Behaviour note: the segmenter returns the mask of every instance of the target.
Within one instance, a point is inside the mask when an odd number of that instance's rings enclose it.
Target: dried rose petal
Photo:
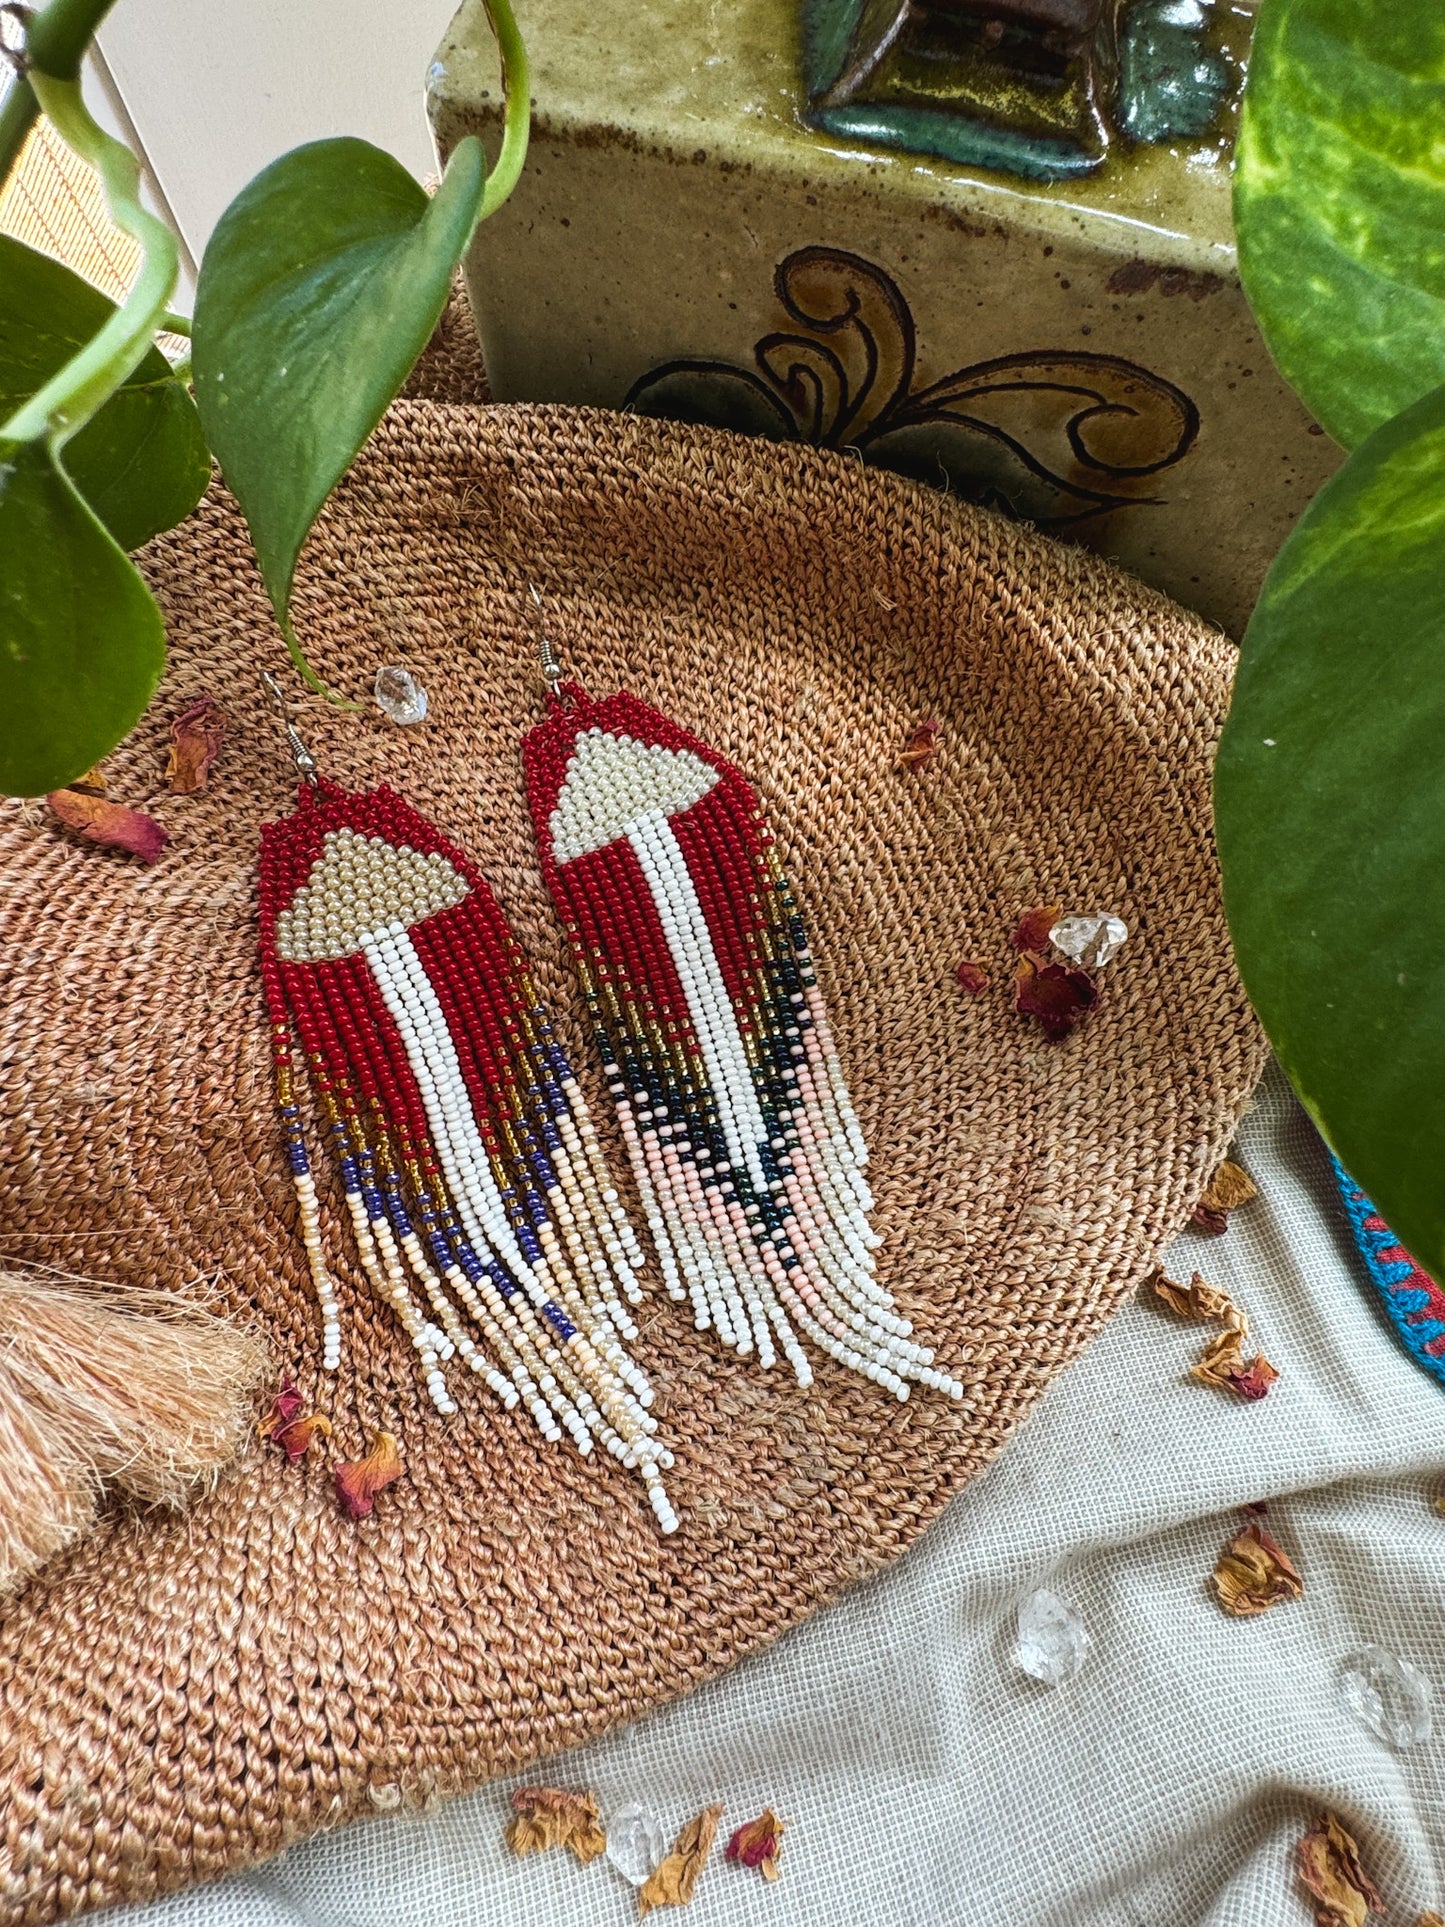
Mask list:
[[[640,1916],[645,1918],[652,1909],[665,1906],[684,1906],[690,1904],[698,1878],[711,1852],[724,1807],[718,1804],[707,1808],[684,1826],[678,1835],[671,1852],[654,1871],[639,1891]]]
[[[1191,1217],[1191,1228],[1207,1235],[1221,1235],[1227,1228],[1231,1212],[1258,1196],[1257,1188],[1242,1167],[1230,1160],[1225,1160],[1200,1198]]]
[[[921,721],[916,725],[899,757],[900,765],[905,768],[921,768],[931,761],[937,750],[937,742],[942,726],[938,719],[930,717]]]
[[[294,1419],[271,1434],[272,1441],[283,1449],[290,1461],[295,1462],[304,1456],[315,1437],[331,1437],[332,1425],[321,1413],[312,1412]]]
[[[989,973],[981,964],[970,960],[966,960],[957,964],[955,972],[956,979],[964,991],[971,996],[978,996],[988,989],[991,981]]]
[[[1268,1512],[1268,1503],[1264,1501],[1245,1502],[1239,1509],[1245,1516],[1255,1518],[1267,1516]]]
[[[1049,933],[1062,914],[1062,905],[1058,903],[1024,912],[1011,937],[1012,946],[1018,951],[1036,953],[1040,958],[1049,948]]]
[[[1207,1347],[1199,1362],[1192,1369],[1192,1376],[1204,1383],[1230,1390],[1249,1401],[1262,1400],[1280,1374],[1261,1353],[1248,1361],[1243,1358],[1240,1331],[1229,1329],[1219,1334]]]
[[[1445,1927],[1445,1920],[1436,1912],[1432,1910],[1422,1913],[1419,1917],[1416,1927]]]
[[[274,1396],[270,1409],[258,1426],[259,1435],[264,1438],[273,1438],[278,1431],[300,1416],[304,1406],[304,1399],[292,1381],[286,1379]]]
[[[169,832],[150,815],[108,801],[103,797],[73,787],[50,793],[47,798],[50,809],[65,826],[93,842],[126,851],[149,865],[157,860],[169,838]]]
[[[402,1475],[403,1465],[395,1437],[390,1432],[379,1431],[375,1435],[370,1453],[357,1462],[337,1462],[332,1469],[338,1496],[347,1514],[355,1520],[372,1514],[375,1495]]]
[[[293,1463],[303,1457],[314,1437],[330,1437],[332,1429],[328,1420],[320,1413],[303,1413],[304,1401],[294,1385],[287,1380],[274,1397],[270,1410],[257,1426],[261,1437],[279,1446]]]
[[[1371,1914],[1384,1911],[1384,1900],[1363,1870],[1356,1842],[1333,1814],[1323,1814],[1302,1838],[1298,1851],[1298,1875],[1311,1896],[1316,1927],[1365,1927]]]
[[[520,1857],[558,1845],[568,1847],[584,1866],[606,1850],[606,1835],[600,1821],[598,1802],[594,1794],[541,1786],[517,1788],[511,1797],[515,1815],[504,1832],[507,1845]]]
[[[760,1869],[767,1881],[776,1881],[779,1871],[778,1864],[786,1823],[778,1819],[768,1807],[758,1819],[734,1830],[726,1850],[726,1859],[740,1860],[744,1866]]]
[[[1238,1324],[1243,1331],[1243,1312],[1235,1312],[1235,1304],[1227,1292],[1195,1273],[1187,1285],[1178,1285],[1160,1263],[1148,1279],[1155,1296],[1163,1300],[1177,1318],[1213,1318],[1221,1323]]]
[[[1244,1337],[1249,1329],[1244,1314],[1235,1305],[1227,1292],[1209,1283],[1197,1271],[1192,1274],[1190,1285],[1186,1288],[1168,1277],[1160,1266],[1152,1275],[1149,1282],[1157,1296],[1178,1316],[1224,1323]]]
[[[1191,1275],[1190,1293],[1196,1316],[1224,1324],[1244,1337],[1248,1335],[1248,1322],[1245,1314],[1232,1300],[1228,1292],[1207,1282],[1197,1271]]]
[[[1058,1041],[1069,1035],[1098,1000],[1098,988],[1090,974],[1078,967],[1054,963],[1041,965],[1033,955],[1026,953],[1020,957],[1015,976],[1014,1009],[1021,1014],[1038,1018],[1050,1041]]]
[[[1192,1318],[1198,1316],[1189,1287],[1181,1285],[1169,1277],[1161,1266],[1157,1268],[1147,1281],[1157,1297],[1176,1315],[1182,1318]]]
[[[1216,1597],[1223,1610],[1235,1617],[1256,1616],[1276,1604],[1303,1596],[1303,1581],[1283,1550],[1259,1524],[1252,1522],[1241,1531],[1220,1556],[1212,1579]]]
[[[222,745],[226,726],[226,716],[210,695],[205,693],[172,721],[170,728],[171,743],[166,778],[169,788],[175,793],[191,793],[206,787],[210,768]]]

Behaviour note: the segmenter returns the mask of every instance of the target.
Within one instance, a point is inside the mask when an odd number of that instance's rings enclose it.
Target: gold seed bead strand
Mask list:
[[[448,1392],[440,1364],[454,1354],[454,1344],[446,1334],[421,1316],[410,1296],[400,1250],[390,1224],[385,1218],[377,1217],[370,1221],[371,1234],[376,1244],[391,1292],[391,1298],[407,1328],[418,1353],[429,1395],[440,1414],[450,1416],[457,1409]]]
[[[300,1153],[306,1168],[292,1172],[303,1245],[313,1288],[322,1317],[322,1368],[332,1373],[339,1369],[341,1348],[339,1310],[335,1282],[326,1259],[318,1198],[309,1160],[302,1142]],[[301,1129],[295,1082],[289,1063],[290,1033],[284,1022],[273,1026],[277,1106],[289,1131],[300,1144]]]
[[[564,1149],[552,1153],[552,1162],[558,1178],[557,1191],[546,1194],[592,1316],[604,1316],[620,1337],[629,1340],[637,1337],[637,1328],[612,1285],[613,1273],[595,1215],[602,1201],[590,1199],[575,1174],[576,1167]],[[614,1237],[609,1240],[619,1252],[622,1246]]]
[[[307,1173],[295,1176],[294,1183],[298,1204],[302,1240],[323,1326],[323,1369],[334,1373],[340,1366],[340,1316],[335,1284],[326,1260],[314,1179]]]
[[[642,1406],[639,1398],[632,1396],[617,1375],[610,1370],[597,1355],[583,1331],[576,1330],[563,1342],[571,1358],[573,1367],[589,1386],[601,1407],[618,1431],[627,1437],[634,1431],[649,1435],[657,1430],[658,1421]]]
[[[536,1081],[555,1083],[565,1106],[557,1116],[538,1100],[539,1116],[552,1124],[562,1139],[568,1165],[588,1205],[587,1220],[602,1240],[604,1250],[614,1258],[619,1288],[632,1304],[641,1303],[641,1294],[631,1273],[645,1264],[640,1244],[608,1175],[582,1090],[553,1038],[551,1024],[538,1000],[530,975],[523,970],[518,977],[518,1000],[525,1006],[521,1026],[531,1071]]]
[[[555,1121],[564,1148],[553,1156],[564,1187],[574,1199],[573,1208],[582,1225],[589,1248],[589,1263],[604,1303],[616,1303],[618,1291],[633,1304],[642,1301],[630,1252],[607,1205],[578,1122],[564,1112]],[[617,1290],[609,1290],[609,1281],[615,1279]],[[625,1336],[636,1336],[635,1325]],[[631,1322],[624,1311],[622,1318],[629,1326]],[[631,1249],[637,1249],[634,1237]]]

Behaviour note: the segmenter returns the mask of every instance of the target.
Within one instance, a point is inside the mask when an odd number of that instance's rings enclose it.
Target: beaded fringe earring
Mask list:
[[[799,1332],[829,1356],[906,1399],[912,1380],[962,1399],[964,1386],[938,1369],[876,1276],[864,1142],[813,968],[809,941],[756,796],[740,772],[669,718],[626,692],[596,702],[562,674],[546,636],[541,641],[550,712],[524,739],[524,764],[543,873],[570,941],[669,1297],[692,1304],[696,1327],[768,1367],[781,1349],[804,1387],[813,1379]]]
[[[288,721],[286,732],[301,779],[295,813],[263,829],[259,876],[261,973],[270,1012],[278,1105],[323,1324],[323,1365],[335,1371],[342,1356],[338,1301],[323,1249],[320,1200],[305,1147],[292,1052],[293,1027],[335,1152],[361,1266],[376,1293],[392,1306],[418,1353],[433,1403],[444,1415],[457,1411],[442,1366],[457,1356],[511,1409],[523,1402],[549,1441],[569,1435],[584,1455],[597,1443],[641,1475],[663,1531],[677,1527],[660,1475],[673,1461],[659,1443],[648,1381],[622,1345],[638,1333],[625,1305],[640,1303],[643,1254],[608,1172],[586,1105],[492,890],[466,856],[390,789],[352,795],[323,780]]]

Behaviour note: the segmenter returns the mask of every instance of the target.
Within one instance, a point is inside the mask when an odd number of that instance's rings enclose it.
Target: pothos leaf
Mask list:
[[[201,419],[228,484],[244,510],[273,607],[302,670],[307,669],[291,636],[288,609],[296,561],[316,515],[395,395],[431,334],[480,208],[486,176],[482,147],[470,136],[455,149],[439,190],[432,199],[393,158],[360,139],[329,139],[296,149],[267,168],[232,202],[214,232],[201,266],[193,328],[193,370]]]
[[[201,497],[210,479],[210,459],[194,403],[162,354],[153,348],[95,417],[66,444],[64,462],[72,481],[123,549],[132,549],[185,518]],[[0,235],[0,424],[96,335],[115,310],[115,304],[66,266],[8,236]]]
[[[1275,361],[1326,429],[1347,449],[1445,379],[1445,140],[1445,19],[1437,0],[1396,0],[1377,6],[1354,0],[1264,0],[1255,29],[1234,166],[1234,214],[1243,284]]]
[[[0,793],[34,796],[63,787],[84,773],[126,735],[150,700],[165,661],[161,614],[138,572],[44,446],[34,442],[0,451]]]
[[[1445,868],[1445,565],[1445,390],[1443,386],[1373,433],[1317,496],[1285,544],[1267,579],[1243,643],[1233,702],[1216,768],[1215,808],[1227,912],[1244,981],[1285,1068],[1340,1159],[1427,1269],[1445,1279],[1445,905],[1436,884]]]

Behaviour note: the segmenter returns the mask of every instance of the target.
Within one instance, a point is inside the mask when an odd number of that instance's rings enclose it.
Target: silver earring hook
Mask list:
[[[542,675],[549,697],[554,697],[563,678],[563,669],[560,657],[546,629],[542,596],[534,584],[529,581],[527,586],[533,607],[533,622],[537,643]]]
[[[270,671],[264,670],[259,672],[262,685],[273,700],[279,713],[294,766],[303,780],[314,785],[317,781],[317,763],[300,736],[291,720],[289,703],[284,692]]]

